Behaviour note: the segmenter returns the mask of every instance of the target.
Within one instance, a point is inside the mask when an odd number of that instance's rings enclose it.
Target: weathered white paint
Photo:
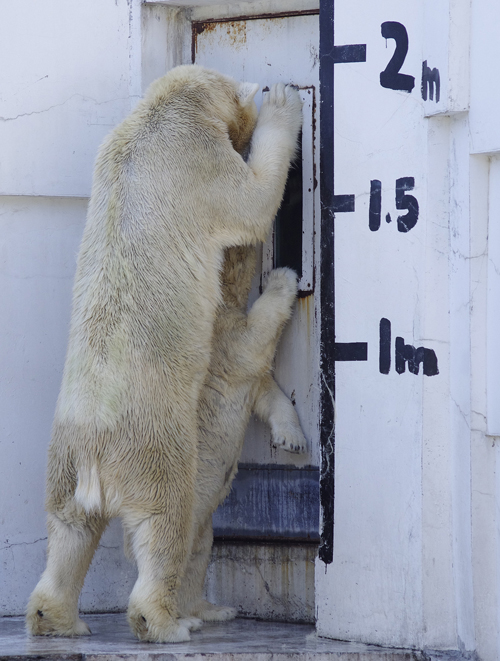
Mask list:
[[[76,254],[85,218],[86,199],[5,197],[0,199],[0,280],[0,344],[1,348],[0,445],[2,476],[0,480],[1,533],[0,552],[0,614],[22,613],[27,599],[43,567],[47,533],[43,509],[45,464],[54,408],[59,388],[69,321],[72,283]]]
[[[451,516],[451,459],[449,402],[448,395],[440,380],[433,376],[425,382],[422,404],[425,411],[422,429],[422,564],[424,568],[422,591],[422,612],[424,635],[424,644],[431,644],[433,640],[448,641],[451,648],[455,643],[453,636],[455,617],[454,605],[449,596],[453,591],[453,547],[449,527]],[[434,117],[429,123],[428,144],[427,148],[430,173],[427,183],[427,196],[432,202],[432,222],[426,223],[426,244],[424,268],[425,275],[424,294],[426,303],[422,323],[424,338],[434,337],[440,350],[440,374],[449,373],[449,355],[441,349],[447,347],[447,326],[443,324],[443,313],[448,304],[447,286],[437,288],[435,283],[447,283],[449,267],[449,234],[448,223],[449,191],[449,155],[450,121],[448,117]]]
[[[500,158],[497,157],[491,160],[489,180],[489,211],[488,242],[489,246],[488,255],[488,297],[487,320],[487,424],[488,434],[494,436],[500,436],[500,344],[498,340],[500,324]]]
[[[496,278],[497,162],[471,161],[470,153],[497,150],[495,96],[487,71],[500,60],[493,31],[500,14],[498,7],[484,1],[427,3],[411,7],[399,3],[335,2],[335,43],[367,43],[367,63],[335,65],[336,193],[356,193],[356,214],[336,214],[337,332],[338,341],[369,341],[368,363],[337,364],[335,541],[333,565],[317,567],[318,629],[322,635],[413,647],[477,650],[484,659],[498,659],[498,542],[497,487],[495,481],[496,451],[485,437],[486,389],[489,397],[488,429],[496,413],[498,360],[495,337],[498,301]],[[378,375],[378,339],[373,325],[383,316],[391,320],[393,332],[412,344],[435,349],[441,374],[431,377],[398,374]],[[396,233],[393,221],[372,234],[367,229],[370,179],[382,180],[382,214],[390,212],[394,222],[393,184],[395,177],[415,175],[415,193],[420,205],[420,221],[407,235]],[[412,94],[382,89],[378,77],[394,50],[394,40],[387,55],[381,53],[380,23],[390,20],[402,22],[409,32],[409,51],[400,72],[416,76]],[[441,72],[441,100],[420,99],[420,77],[424,60]],[[485,352],[487,315],[489,320],[487,356]],[[489,242],[484,232],[489,213]]]
[[[472,364],[471,395],[471,485],[472,507],[472,558],[476,644],[479,658],[492,661],[500,656],[500,521],[499,512],[500,496],[499,479],[500,471],[498,438],[489,435],[498,433],[497,403],[494,396],[498,391],[498,381],[496,373],[495,318],[499,311],[496,266],[498,262],[498,250],[495,235],[498,230],[498,202],[500,139],[498,116],[499,95],[498,88],[491,79],[491,71],[498,67],[500,48],[496,36],[500,22],[500,8],[497,3],[490,4],[484,0],[474,0],[471,4],[471,53],[470,151],[474,154],[470,162],[471,169],[470,188],[471,195],[470,218],[471,235],[470,258],[471,282],[471,360]]]
[[[475,648],[471,554],[471,505],[470,482],[471,478],[470,457],[470,382],[471,366],[470,343],[470,285],[469,182],[469,163],[466,157],[469,147],[468,121],[466,116],[458,116],[451,122],[450,149],[450,197],[449,206],[450,256],[449,270],[450,350],[450,382],[449,386],[450,412],[451,475],[453,559],[454,581],[457,624],[457,637],[469,651]]]
[[[218,69],[236,78],[258,83],[263,90],[274,82],[292,83],[302,88],[318,88],[318,15],[282,18],[272,20],[260,19],[215,23],[196,36],[195,63]],[[246,462],[304,465],[319,465],[318,428],[318,395],[319,389],[317,319],[315,308],[319,299],[315,293],[297,302],[292,320],[285,330],[278,351],[276,362],[276,376],[279,383],[288,395],[293,397],[306,436],[310,441],[310,454],[299,456],[271,449],[269,429],[253,420],[248,429],[242,460]],[[318,268],[319,249],[314,250],[313,239],[319,240],[319,231],[313,236],[319,222],[319,188],[311,191],[303,226],[307,231],[305,240],[310,248],[306,257],[309,273]],[[312,142],[312,125],[318,126],[317,107],[312,106],[303,112],[308,122],[306,133],[311,140],[309,157],[306,162],[306,170],[312,171],[315,157],[316,171],[319,171],[318,148],[314,157]],[[261,277],[255,277],[250,299],[254,299],[258,296]],[[264,262],[264,276],[269,266],[267,258]],[[256,99],[259,106],[262,100],[260,95]],[[267,248],[273,242],[270,238]]]
[[[470,125],[471,153],[491,153],[500,150],[500,127],[495,110],[500,106],[500,88],[495,82],[495,73],[498,69],[498,63],[500,59],[500,45],[498,38],[500,27],[500,9],[497,3],[493,3],[488,0],[471,0],[471,24],[470,29],[471,39],[470,62]]]
[[[334,560],[324,577],[320,562],[317,569],[319,632],[343,639],[385,641],[394,646],[420,646],[422,641],[422,480],[421,467],[423,375],[395,372],[395,336],[402,336],[407,344],[427,347],[441,354],[433,338],[424,338],[419,310],[423,297],[426,236],[425,154],[426,134],[418,85],[412,94],[382,88],[378,78],[392,56],[395,40],[386,41],[381,35],[381,24],[387,20],[402,22],[408,30],[410,47],[401,73],[419,76],[421,69],[420,52],[412,46],[421,39],[421,22],[418,5],[402,7],[399,2],[373,3],[362,2],[335,3],[335,39],[337,44],[367,43],[367,62],[335,65],[335,194],[355,194],[356,212],[337,215],[335,227],[336,309],[336,337],[339,342],[368,342],[368,362],[338,362],[336,369],[335,495]],[[395,218],[403,213],[395,208],[395,187],[397,178],[414,176],[420,216],[416,226],[407,233],[398,232]],[[392,322],[391,369],[387,376],[379,373],[379,322],[384,317]],[[368,225],[370,180],[382,181],[382,218],[379,230],[371,232]],[[322,610],[321,598],[328,591],[329,605]],[[385,221],[386,212],[391,214],[391,224]]]
[[[244,616],[279,621],[302,622],[315,622],[315,606],[314,579],[316,550],[314,546],[295,546],[247,544],[243,545],[239,544],[217,543],[214,547],[206,585],[207,597],[214,602],[235,607]]]
[[[0,74],[0,142],[3,146],[0,166],[0,194],[47,196],[89,196],[92,170],[97,149],[104,136],[128,113],[140,96],[140,0],[119,0],[115,2],[94,0],[88,2],[47,0],[42,3],[32,1],[24,5],[21,12],[15,2],[3,4],[0,43],[2,62],[6,63]]]
[[[441,0],[437,2],[430,0],[424,0],[422,13],[423,28],[422,57],[430,68],[439,67],[441,90],[439,103],[429,98],[424,103],[424,111],[427,116],[442,114],[449,114],[468,110],[470,97],[469,91],[470,59],[470,12],[471,4],[470,0]],[[421,79],[417,77],[417,88]]]
[[[212,18],[228,18],[252,15],[271,14],[284,12],[300,11],[306,9],[317,9],[319,0],[287,0],[286,5],[280,0],[231,0],[226,3],[220,3],[220,0],[196,0],[192,2],[188,0],[145,0],[145,5],[179,7],[187,13],[188,17],[194,20],[204,20]]]
[[[493,368],[488,324],[492,303],[498,304],[490,295],[490,257],[497,251],[491,240],[492,226],[498,222],[497,213],[490,205],[491,195],[495,195],[498,178],[498,156],[481,155],[471,158],[471,283],[472,310],[471,319],[472,361],[474,366],[471,392],[472,426],[471,433],[472,501],[474,601],[476,628],[477,649],[480,659],[497,659],[500,647],[500,568],[498,559],[500,555],[499,481],[500,459],[498,439],[487,434],[490,428],[489,397],[489,378]],[[486,329],[488,329],[488,343],[486,339]]]
[[[140,96],[142,58],[141,49],[141,6],[139,0],[102,2],[92,0],[83,7],[79,2],[30,2],[21,13],[16,5],[3,5],[0,25],[2,61],[10,63],[1,70],[0,133],[2,156],[0,167],[0,343],[1,350],[0,405],[0,614],[21,614],[45,564],[46,531],[43,507],[47,448],[66,348],[73,279],[79,242],[84,223],[94,161],[101,138],[127,114]],[[125,606],[135,570],[125,561],[121,547],[121,531],[112,525],[97,555],[82,594],[82,606],[96,611]]]

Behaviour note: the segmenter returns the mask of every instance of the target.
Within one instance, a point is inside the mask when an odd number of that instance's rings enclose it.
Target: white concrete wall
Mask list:
[[[62,3],[52,0],[40,3],[33,0],[24,5],[21,12],[17,3],[5,3],[2,7],[2,61],[9,64],[1,72],[2,91],[0,137],[3,154],[0,170],[0,193],[10,195],[89,196],[92,170],[97,147],[103,138],[127,113],[140,95],[140,40],[133,33],[135,27],[140,30],[137,2],[123,0],[99,2],[95,0],[83,4],[74,0]]]
[[[471,444],[472,562],[477,651],[480,658],[488,661],[500,658],[500,463],[498,403],[500,395],[500,383],[498,365],[498,325],[500,321],[500,294],[497,269],[500,263],[498,248],[500,217],[500,124],[498,120],[499,94],[498,87],[491,78],[492,71],[498,70],[500,59],[500,45],[496,36],[500,27],[500,6],[481,0],[473,0],[471,16],[471,93],[469,118],[470,124],[470,188],[471,194],[470,217],[471,230],[470,261],[471,285],[470,293],[472,382],[471,387]]]
[[[0,614],[21,614],[45,564],[46,528],[43,508],[46,453],[65,354],[76,256],[85,219],[94,159],[101,140],[131,109],[141,94],[141,21],[139,0],[43,2],[32,1],[20,7],[15,3],[3,3],[0,24],[0,48],[3,65],[0,72],[0,142],[3,148],[0,163],[0,536]],[[120,529],[114,524],[106,534],[84,587],[81,604],[83,608],[100,610],[125,606],[135,571],[123,558]]]
[[[334,562],[327,567],[317,565],[318,630],[322,635],[421,648],[475,651],[486,661],[500,659],[499,504],[498,453],[500,378],[497,328],[500,321],[499,255],[500,163],[498,123],[498,87],[491,77],[500,65],[500,48],[496,36],[500,19],[500,5],[487,0],[427,2],[412,7],[387,0],[382,3],[356,2],[352,21],[353,3],[335,0],[335,43],[367,43],[367,64],[350,65],[349,75],[335,71],[335,90],[342,103],[357,102],[343,124],[336,124],[341,193],[356,192],[360,213],[350,218],[337,214],[337,267],[338,333],[355,333],[364,319],[366,327],[384,301],[394,316],[408,312],[413,325],[403,330],[417,344],[434,347],[439,359],[439,376],[423,378],[413,392],[405,392],[404,375],[395,380],[395,391],[367,365],[341,365],[338,370],[337,397],[335,523]],[[408,105],[413,103],[414,90],[388,122],[399,135],[408,165],[423,177],[416,195],[420,203],[418,245],[405,247],[405,258],[387,274],[387,247],[363,235],[369,187],[355,189],[357,171],[389,144],[379,120],[380,88],[370,64],[378,52],[376,28],[385,20],[399,21],[407,26],[411,45],[401,72],[414,74],[416,89],[420,81],[417,62],[439,67],[441,75],[440,103],[421,102],[420,119],[410,120]],[[377,169],[381,180],[398,157],[395,151],[384,154]],[[342,238],[348,232],[358,272],[351,271]],[[386,240],[394,253],[401,249],[385,228]],[[393,285],[406,288],[409,308]],[[365,423],[367,403],[371,411],[371,424]],[[353,112],[360,116],[363,128],[358,130]],[[403,112],[406,116],[403,125],[397,120]],[[419,171],[417,152],[423,156]],[[370,99],[368,114],[362,107]]]

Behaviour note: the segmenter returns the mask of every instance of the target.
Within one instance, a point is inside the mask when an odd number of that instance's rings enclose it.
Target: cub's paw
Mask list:
[[[285,423],[279,424],[273,424],[271,432],[271,441],[273,446],[289,452],[301,454],[307,453],[308,449],[308,445],[303,433],[299,425],[289,422]]]
[[[194,621],[198,618],[175,619],[167,615],[167,613],[161,609],[155,613],[152,608],[145,609],[149,612],[145,615],[142,614],[141,609],[134,607],[129,607],[127,617],[129,625],[133,633],[139,640],[148,642],[161,643],[167,643],[186,642],[190,640],[190,628],[195,628]]]
[[[45,596],[38,594],[33,594],[28,605],[26,617],[26,629],[29,634],[36,636],[50,636],[71,637],[91,635],[90,629],[86,623],[77,616],[71,618],[70,610],[66,605],[57,603],[53,597]]]
[[[275,295],[279,300],[284,302],[286,306],[291,306],[297,294],[298,285],[296,272],[289,268],[284,267],[272,270],[269,276],[265,291],[268,294]]]
[[[217,606],[207,601],[204,600],[199,602],[193,611],[195,615],[205,622],[215,622],[228,621],[234,619],[237,613],[236,609],[231,607]]]

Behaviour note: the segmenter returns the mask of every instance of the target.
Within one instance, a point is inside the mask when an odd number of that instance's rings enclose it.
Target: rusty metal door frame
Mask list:
[[[334,244],[334,214],[335,206],[334,185],[333,122],[334,40],[333,0],[320,0],[320,8],[286,12],[193,20],[191,24],[191,54],[193,64],[196,57],[198,36],[218,23],[235,23],[242,21],[319,14],[320,36],[319,50],[320,102],[320,190],[321,208],[320,231],[321,235],[320,248],[320,357],[321,386],[320,391],[320,434],[321,464],[319,478],[321,513],[319,558],[328,565],[333,559],[334,498],[335,444],[335,315]]]
[[[196,52],[198,35],[206,30],[210,30],[211,26],[217,23],[236,23],[242,21],[246,21],[264,19],[268,19],[285,18],[297,16],[316,15],[320,12],[316,9],[308,9],[306,10],[285,11],[283,12],[258,14],[252,15],[240,15],[232,17],[217,18],[213,18],[202,20],[196,20],[192,21],[191,26],[192,33],[191,48],[192,63],[195,63]]]

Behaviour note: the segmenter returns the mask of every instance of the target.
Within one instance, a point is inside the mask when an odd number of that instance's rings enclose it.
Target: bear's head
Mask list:
[[[145,103],[151,115],[157,117],[157,111],[173,102],[185,111],[182,118],[190,118],[200,126],[206,122],[218,125],[222,123],[235,150],[243,155],[249,145],[257,120],[258,113],[254,98],[259,88],[258,84],[239,82],[214,70],[196,65],[182,65],[172,69],[164,76],[151,84],[145,95]]]
[[[240,83],[237,88],[234,119],[228,123],[228,130],[229,136],[235,150],[240,153],[243,154],[248,147],[257,121],[257,108],[254,99],[255,95],[259,88],[259,84],[245,83]]]

